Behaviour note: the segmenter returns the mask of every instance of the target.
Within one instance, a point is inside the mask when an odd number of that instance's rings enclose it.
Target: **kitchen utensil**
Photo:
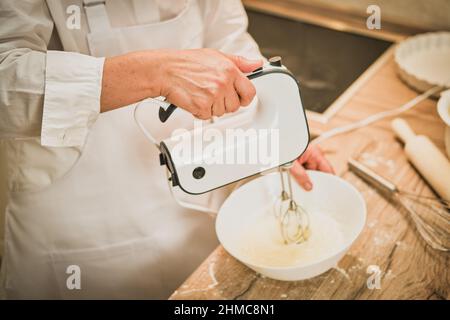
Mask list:
[[[443,199],[450,200],[450,163],[445,156],[431,141],[428,137],[421,135],[416,135],[405,120],[397,118],[392,121],[392,127],[397,136],[405,143],[405,152],[408,158],[411,162],[424,178]]]
[[[395,116],[410,110],[429,97],[438,97],[441,91],[450,87],[450,77],[448,76],[450,72],[450,32],[435,32],[414,36],[398,44],[395,53],[395,61],[397,65],[399,76],[409,85],[422,93],[397,108],[377,113],[358,121],[339,127],[337,127],[323,133],[311,142],[313,144],[318,144],[329,138],[361,128],[365,127],[384,119]],[[450,129],[446,129],[450,134]],[[446,149],[450,150],[450,146]]]
[[[434,197],[429,197],[412,194],[398,189],[396,185],[384,178],[362,164],[353,159],[349,159],[348,163],[350,169],[367,182],[373,186],[384,192],[392,199],[398,203],[409,213],[419,232],[423,238],[432,248],[443,251],[450,251],[450,203],[445,200],[438,199]]]
[[[432,87],[439,86],[446,88],[450,88],[450,80],[448,76],[450,72],[450,32],[431,32],[411,37],[400,43],[396,49],[395,56],[395,61],[397,65],[399,76],[409,85],[417,90],[422,92],[426,91]],[[437,92],[434,96],[437,98],[439,96]]]
[[[240,180],[294,161],[303,153],[309,143],[309,133],[305,113],[300,96],[298,83],[294,77],[281,63],[281,59],[278,57],[269,59],[270,63],[248,75],[256,89],[257,103],[255,115],[252,119],[239,123],[235,123],[232,116],[178,135],[173,135],[159,143],[161,165],[165,165],[170,173],[170,180],[173,186],[178,186],[184,191],[191,194],[201,194]],[[245,159],[252,150],[262,151],[261,145],[269,143],[269,155],[270,161],[264,164],[260,161],[239,163],[235,161],[230,163],[215,161],[218,156],[224,158],[231,154],[236,159]],[[233,129],[247,130],[257,133],[250,137],[244,134],[220,144],[215,144],[216,141],[205,141],[204,136],[208,130],[213,129],[223,137],[227,137],[227,130]],[[176,106],[170,105],[165,108],[161,108],[159,115],[162,122],[168,121],[171,113],[176,110]],[[185,153],[181,155],[180,150],[190,150],[197,141],[202,141],[202,148],[194,148],[193,154],[187,158]]]
[[[279,224],[281,234],[285,244],[290,244],[294,243],[299,244],[307,240],[308,240],[310,231],[309,228],[309,216],[305,209],[295,201],[294,196],[291,179],[290,168],[285,166],[278,167],[281,180],[281,192],[274,204],[274,212]],[[285,175],[287,180],[288,190],[286,192],[285,182]]]
[[[441,96],[437,104],[437,108],[438,112],[439,115],[446,125],[445,130],[445,135],[444,140],[446,148],[447,157],[449,157],[450,159],[450,89],[443,92],[441,92]]]
[[[271,241],[273,236],[275,242],[279,237],[280,249],[286,249],[287,254],[281,258],[290,260],[289,250],[301,253],[314,245],[314,241],[327,241],[317,251],[307,252],[313,255],[306,260],[298,259],[280,267],[270,263],[261,263],[243,251],[242,235],[251,235],[260,222],[270,219],[276,220],[273,216],[273,202],[281,193],[280,177],[277,172],[271,173],[250,181],[233,192],[223,204],[216,218],[216,231],[220,242],[228,253],[260,274],[274,279],[292,281],[310,278],[325,272],[336,265],[359,235],[365,225],[366,209],[364,200],[361,195],[351,184],[339,177],[321,172],[308,170],[308,174],[314,186],[313,190],[306,192],[296,182],[292,186],[296,201],[309,213],[311,233],[309,240],[301,244],[284,245],[275,224],[271,224],[275,229],[273,234],[262,233],[253,241],[258,242]],[[337,227],[335,231],[339,233],[340,239],[333,237],[327,230],[323,222],[312,219],[319,216],[330,219],[336,222]],[[263,258],[273,259],[278,262],[277,257],[271,257],[263,252]],[[279,256],[280,252],[271,252]]]
[[[432,87],[423,93],[417,96],[405,103],[399,107],[376,113],[369,116],[358,121],[354,122],[338,127],[329,130],[323,133],[312,141],[310,142],[313,144],[318,144],[332,137],[366,127],[374,123],[384,119],[396,116],[400,114],[408,111],[415,107],[421,102],[438,93],[442,91],[442,87],[436,86]]]

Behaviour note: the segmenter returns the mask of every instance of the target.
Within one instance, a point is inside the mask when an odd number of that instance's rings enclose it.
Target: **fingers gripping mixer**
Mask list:
[[[256,89],[256,96],[252,104],[253,111],[242,109],[248,116],[227,115],[213,122],[180,134],[175,134],[159,143],[160,155],[160,163],[167,167],[172,186],[178,186],[184,191],[190,194],[201,194],[240,180],[292,162],[304,152],[308,144],[309,134],[304,108],[302,104],[298,82],[290,72],[282,65],[280,57],[270,58],[269,63],[247,75],[252,82]],[[168,104],[166,108],[161,107],[159,111],[159,117],[162,123],[166,122],[177,107]],[[194,147],[196,141],[202,141],[202,147],[198,148]]]

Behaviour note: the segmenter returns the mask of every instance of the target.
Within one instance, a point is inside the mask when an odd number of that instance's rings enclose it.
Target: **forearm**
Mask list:
[[[100,112],[104,112],[135,103],[149,97],[165,96],[169,102],[184,109],[196,117],[203,119],[209,119],[212,115],[220,116],[227,112],[234,112],[241,106],[249,105],[255,94],[255,89],[251,82],[244,74],[252,71],[261,66],[262,60],[251,61],[241,57],[227,55],[211,49],[171,50],[161,49],[136,52],[105,59],[103,66],[103,74],[100,99]]]
[[[149,97],[156,97],[161,95],[161,83],[163,75],[164,60],[167,55],[164,50],[149,50],[151,51],[134,52],[116,57],[106,58],[103,69],[102,87],[100,103],[100,111],[103,112],[129,105]]]

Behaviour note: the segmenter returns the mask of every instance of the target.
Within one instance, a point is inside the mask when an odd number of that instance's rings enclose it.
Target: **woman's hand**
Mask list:
[[[251,61],[242,57],[227,55],[213,49],[196,49],[198,50],[172,51],[167,52],[167,61],[163,69],[161,94],[171,103],[185,109],[195,116],[200,119],[208,119],[214,116],[222,116],[223,114],[236,111],[239,107],[249,105],[256,93],[253,84],[244,74],[252,71],[262,66],[262,60]]]
[[[213,49],[194,49],[190,50],[152,50],[132,53],[106,59],[104,64],[101,99],[101,112],[106,111],[131,104],[149,97],[165,96],[167,101],[184,109],[200,119],[208,119],[213,116],[220,116],[226,113],[236,111],[239,107],[249,105],[256,93],[253,84],[244,74],[252,71],[262,66],[262,60],[248,60],[242,57],[225,54]]]
[[[313,186],[311,181],[307,174],[306,169],[316,170],[328,173],[334,174],[334,170],[331,165],[325,157],[319,147],[314,145],[309,145],[307,149],[294,163],[293,167],[291,168],[291,172],[297,181],[305,190],[310,191]]]

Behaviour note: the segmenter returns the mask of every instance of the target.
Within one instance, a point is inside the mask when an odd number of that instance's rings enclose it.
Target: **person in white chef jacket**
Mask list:
[[[249,104],[255,94],[254,88],[244,75],[262,64],[258,46],[247,32],[247,18],[240,0],[111,0],[107,1],[79,0],[1,0],[0,8],[0,132],[3,167],[8,189],[5,212],[3,249],[0,284],[2,297],[10,298],[166,298],[217,245],[214,229],[214,219],[209,215],[180,207],[169,194],[164,168],[158,163],[158,150],[146,140],[133,121],[133,105],[145,98],[163,96],[186,110],[175,112],[167,127],[158,123],[156,108],[146,107],[141,115],[150,129],[161,135],[192,122],[192,116],[207,119],[237,110],[239,106]],[[310,148],[295,164],[293,172],[306,189],[312,188],[304,168],[333,171],[318,149]],[[215,207],[224,197],[208,195],[194,200]]]

